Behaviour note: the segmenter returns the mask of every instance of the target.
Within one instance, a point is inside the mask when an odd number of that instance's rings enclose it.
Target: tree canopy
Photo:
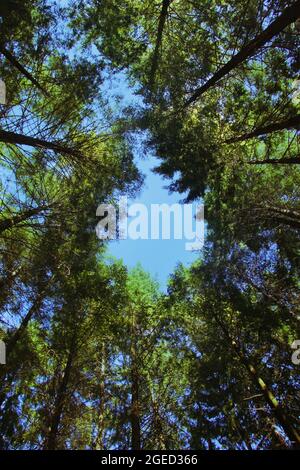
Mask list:
[[[0,104],[0,339],[6,345],[6,364],[0,364],[0,449],[172,450],[177,449],[210,450],[216,449],[255,450],[300,448],[300,352],[293,346],[300,337],[300,206],[299,75],[300,57],[299,0],[159,0],[74,0],[65,2],[8,0],[0,5],[0,77],[6,87],[6,103]],[[166,293],[140,265],[130,271],[123,262],[108,256],[107,242],[96,239],[96,210],[99,204],[116,204],[120,194],[134,197],[142,187],[143,177],[138,168],[134,144],[141,134],[145,154],[154,154],[158,160],[155,172],[168,181],[170,191],[187,194],[186,201],[203,201],[208,229],[204,249],[190,268],[179,264],[170,277]],[[109,99],[104,85],[121,72],[138,100],[118,109]]]

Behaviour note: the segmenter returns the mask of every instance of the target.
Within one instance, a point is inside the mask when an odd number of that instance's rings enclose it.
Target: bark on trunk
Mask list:
[[[141,450],[141,434],[140,411],[140,379],[138,359],[137,343],[138,333],[136,317],[136,313],[133,311],[132,318],[132,327],[131,350],[131,419],[132,441],[131,446],[133,450]]]
[[[24,318],[23,318],[19,327],[7,343],[6,350],[8,358],[14,349],[17,343],[23,335],[29,323],[37,312],[39,311],[46,296],[48,288],[50,281],[45,288],[41,290],[41,291],[37,296],[33,304],[28,311]]]
[[[17,268],[10,271],[5,278],[0,278],[0,311],[6,303],[9,297],[14,284],[16,279],[22,268],[22,266],[17,267]]]
[[[10,144],[19,145],[25,145],[36,148],[41,148],[47,150],[52,150],[59,153],[64,154],[75,157],[85,158],[83,154],[77,150],[67,147],[55,142],[50,142],[41,139],[35,138],[21,134],[5,131],[0,128],[0,141]]]
[[[259,389],[264,397],[266,402],[269,406],[278,422],[291,442],[294,448],[300,448],[300,435],[289,418],[280,405],[272,392],[265,382],[260,376],[256,369],[246,356],[242,349],[237,342],[232,339],[227,329],[220,319],[216,316],[214,317],[227,337],[231,347],[244,366],[247,370],[250,377],[255,386]]]
[[[16,68],[33,84],[41,91],[48,96],[48,94],[46,90],[40,84],[19,62],[14,56],[13,54],[9,52],[5,47],[0,46],[0,53],[4,55],[9,62]]]
[[[154,86],[156,73],[157,72],[158,64],[160,53],[160,49],[162,42],[163,33],[168,13],[168,10],[172,0],[163,0],[162,5],[159,21],[157,36],[155,48],[153,56],[150,74],[149,85],[150,92],[152,92]]]
[[[103,343],[101,350],[100,378],[99,393],[99,402],[98,425],[98,429],[97,436],[95,442],[93,446],[95,450],[104,450],[104,444],[103,440],[104,434],[104,424],[105,402],[105,384],[106,362],[106,349]]]
[[[44,211],[45,211],[51,207],[49,206],[40,206],[40,207],[29,209],[21,213],[15,215],[9,218],[6,218],[0,221],[0,233],[1,233],[16,226],[21,223],[35,216],[39,215]]]
[[[280,208],[273,206],[267,205],[261,208],[262,213],[266,213],[270,215],[270,218],[278,222],[278,223],[282,223],[295,229],[300,229],[300,214],[296,211],[288,209]]]
[[[236,353],[246,368],[253,382],[259,390],[260,389],[266,401],[270,407],[275,417],[294,447],[296,448],[300,448],[300,435],[280,405],[272,392],[258,373],[256,369],[249,361],[239,346],[234,342],[231,343]]]
[[[217,82],[229,74],[234,69],[246,60],[251,57],[263,46],[275,36],[277,35],[289,25],[297,20],[299,16],[300,6],[300,1],[298,0],[291,6],[285,9],[281,15],[265,29],[262,33],[257,36],[244,47],[226,64],[213,75],[204,85],[197,89],[188,101],[185,103],[185,108],[194,102],[210,88],[214,86]]]
[[[270,159],[259,161],[252,161],[248,162],[248,164],[257,165],[271,164],[272,165],[283,164],[287,165],[294,164],[300,164],[300,157],[293,157],[295,158],[290,158],[274,159]]]
[[[300,128],[300,114],[297,115],[283,121],[271,124],[267,126],[260,127],[251,132],[244,134],[240,136],[234,137],[225,141],[226,144],[230,144],[234,143],[248,140],[252,138],[258,137],[282,130],[295,129]]]
[[[52,417],[51,417],[49,433],[44,446],[44,450],[56,450],[58,433],[61,420],[64,408],[70,377],[76,349],[76,340],[75,335],[72,339],[70,350],[68,356],[66,365],[64,370],[62,379],[57,392],[55,401],[54,406],[54,411]]]
[[[8,341],[5,341],[6,345],[6,365],[1,366],[0,371],[0,378],[2,383],[4,383],[6,377],[9,370],[9,359],[11,354],[19,341],[22,337],[29,323],[35,315],[40,309],[45,298],[47,291],[47,287],[41,291],[37,296],[33,304],[24,318],[23,318],[19,327]],[[6,394],[1,391],[0,396],[0,407],[4,400],[5,400]]]
[[[163,421],[160,415],[158,402],[154,400],[153,402],[152,400],[152,410],[154,422],[154,426],[155,436],[157,444],[158,444],[156,449],[159,450],[166,450],[166,446],[165,439],[163,431]]]

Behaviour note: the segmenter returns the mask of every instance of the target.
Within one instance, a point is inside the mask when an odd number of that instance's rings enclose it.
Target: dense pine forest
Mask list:
[[[0,6],[0,68],[1,90],[0,123],[0,341],[7,354],[0,365],[0,450],[177,450],[263,450],[300,448],[300,41],[300,0],[2,0]],[[120,260],[108,256],[108,242],[96,237],[98,204],[116,204],[121,195],[135,198],[143,186],[143,176],[137,165],[137,145],[142,153],[156,155],[156,171],[172,191],[184,195],[185,202],[204,201],[206,226],[205,245],[188,267],[180,263],[170,276],[166,293],[141,265],[131,270]],[[125,107],[118,107],[108,97],[106,84],[121,75],[134,97]]]

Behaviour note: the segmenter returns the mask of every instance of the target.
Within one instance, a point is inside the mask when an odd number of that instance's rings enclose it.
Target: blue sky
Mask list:
[[[199,253],[186,251],[185,246],[186,240],[174,240],[171,236],[171,240],[129,240],[111,241],[109,245],[109,253],[119,259],[123,259],[124,263],[130,268],[134,267],[138,263],[158,281],[162,290],[165,290],[169,274],[173,272],[176,266],[180,262],[189,265],[199,257]],[[140,195],[133,202],[144,203],[150,211],[150,204],[172,204],[180,202],[184,196],[175,193],[169,194],[168,190],[164,188],[166,181],[150,170],[157,165],[158,160],[151,156],[145,160],[140,160],[137,162],[139,168],[145,176],[145,181],[143,189]]]
[[[168,277],[174,270],[179,262],[189,265],[199,257],[199,253],[186,251],[185,245],[186,240],[129,240],[112,241],[109,244],[109,254],[123,261],[130,269],[140,263],[144,269],[150,273],[159,283],[162,290],[166,289]],[[185,194],[172,193],[170,194],[167,188],[168,182],[159,175],[152,172],[153,168],[158,165],[159,161],[150,151],[144,151],[143,157],[141,157],[142,152],[137,147],[135,158],[136,164],[140,170],[145,176],[144,186],[141,192],[135,200],[129,202],[136,202],[145,204],[150,212],[150,204],[171,204],[178,203],[184,199]],[[127,106],[134,103],[141,104],[140,98],[134,94],[134,88],[130,87],[124,75],[119,73],[112,79],[106,80],[104,84],[103,89],[112,107],[116,113],[121,112],[122,107]]]

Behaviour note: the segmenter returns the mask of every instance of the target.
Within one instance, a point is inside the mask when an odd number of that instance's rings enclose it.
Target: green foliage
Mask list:
[[[1,77],[6,83],[8,103],[0,106],[0,165],[1,171],[0,246],[0,337],[7,345],[7,365],[0,365],[0,449],[274,449],[299,447],[299,366],[292,363],[292,342],[299,338],[300,293],[299,262],[300,207],[299,202],[299,166],[290,160],[300,157],[298,127],[283,124],[299,115],[299,102],[293,98],[293,87],[299,70],[299,34],[291,23],[207,89],[199,98],[189,102],[190,97],[294,2],[287,0],[244,1],[206,0],[159,2],[136,0],[71,1],[59,7],[55,2],[10,0],[1,4]],[[169,180],[171,190],[188,194],[187,200],[204,199],[208,232],[204,254],[190,269],[180,265],[170,277],[168,294],[161,293],[156,282],[139,266],[130,271],[119,261],[107,257],[105,244],[95,238],[96,210],[99,203],[114,203],[119,193],[135,194],[143,181],[134,162],[132,141],[147,130],[146,150],[154,151],[159,161],[156,172]],[[121,69],[144,103],[131,105],[116,117],[101,86]],[[19,144],[26,137],[30,145]]]

